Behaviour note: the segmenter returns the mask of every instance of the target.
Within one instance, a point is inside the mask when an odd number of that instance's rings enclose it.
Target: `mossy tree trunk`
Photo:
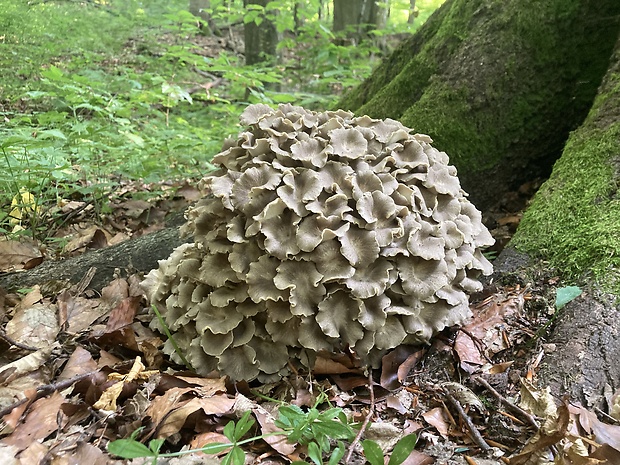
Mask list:
[[[552,387],[554,393],[570,392],[572,399],[605,410],[608,406],[604,393],[620,390],[620,322],[619,315],[620,278],[620,42],[619,38],[606,75],[587,117],[581,126],[569,136],[561,157],[555,164],[551,175],[538,192],[525,214],[509,248],[502,255],[514,254],[514,248],[532,258],[543,258],[545,265],[560,271],[563,277],[575,280],[586,289],[584,295],[572,302],[561,312],[547,341],[555,345],[558,349],[546,355],[540,369],[541,380]]]
[[[552,175],[543,185],[526,211],[511,245],[530,255],[544,258],[554,267],[575,278],[586,273],[605,289],[614,289],[620,297],[620,38],[611,59],[610,66],[587,117],[579,129],[573,132],[568,139],[561,157],[554,165]]]
[[[525,271],[526,276],[538,268],[533,258],[543,259],[544,268],[582,286],[586,292],[563,308],[546,340],[557,348],[545,356],[540,371],[541,383],[551,385],[554,393],[569,392],[572,400],[605,408],[604,389],[616,392],[620,387],[620,330],[619,307],[620,281],[620,3],[616,0],[448,0],[418,32],[381,64],[367,81],[344,97],[340,106],[378,118],[393,117],[420,132],[430,134],[458,168],[462,183],[480,209],[486,209],[506,191],[536,177],[548,178],[526,211],[514,238],[495,264],[499,272]]]
[[[344,96],[339,106],[372,117],[397,119],[416,131],[429,134],[439,148],[446,151],[457,168],[463,185],[479,208],[486,209],[504,193],[533,178],[548,176],[554,161],[560,156],[566,138],[585,118],[606,69],[619,29],[620,1],[609,0],[448,0],[415,35],[405,42],[379,66],[367,81]]]

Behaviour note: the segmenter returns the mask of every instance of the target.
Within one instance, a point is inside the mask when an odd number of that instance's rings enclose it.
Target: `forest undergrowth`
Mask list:
[[[219,24],[219,36],[205,34],[197,18],[185,10],[187,2],[43,2],[24,4],[4,0],[0,17],[0,66],[5,71],[0,90],[0,233],[29,236],[59,251],[66,242],[60,234],[73,217],[87,208],[103,224],[114,209],[110,199],[122,192],[124,199],[152,199],[163,194],[169,197],[178,187],[195,181],[211,169],[210,158],[219,151],[226,137],[238,134],[238,116],[249,103],[290,103],[315,109],[332,107],[341,92],[363,80],[389,48],[380,49],[372,39],[356,44],[337,45],[326,20],[313,19],[294,29],[286,12],[277,16],[281,37],[278,62],[245,67],[243,53],[243,9],[217,8],[212,15]],[[407,30],[407,25],[375,33],[390,38]],[[441,2],[422,2],[424,17]]]

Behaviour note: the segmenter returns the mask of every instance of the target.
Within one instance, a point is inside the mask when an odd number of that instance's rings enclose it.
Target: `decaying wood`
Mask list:
[[[179,236],[179,231],[177,227],[170,227],[113,246],[88,252],[76,257],[55,261],[50,260],[31,270],[11,273],[0,276],[0,287],[8,291],[16,290],[58,281],[68,281],[72,284],[78,284],[91,268],[97,268],[88,288],[99,291],[113,279],[116,270],[120,271],[121,277],[137,272],[147,272],[158,266],[158,260],[166,259],[173,249],[184,242]]]

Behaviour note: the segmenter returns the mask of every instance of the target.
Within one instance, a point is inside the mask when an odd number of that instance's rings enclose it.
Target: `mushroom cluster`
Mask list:
[[[212,160],[219,170],[200,181],[204,197],[188,211],[183,233],[193,235],[194,243],[182,245],[146,277],[142,285],[192,367],[202,375],[217,369],[234,380],[274,380],[287,374],[291,362],[311,368],[318,351],[353,351],[365,366],[376,366],[386,351],[404,343],[425,342],[446,327],[463,323],[470,315],[467,293],[481,290],[477,276],[493,271],[480,249],[494,243],[477,210],[467,199],[447,155],[434,148],[428,135],[413,134],[396,120],[378,120],[341,111],[318,113],[285,104],[276,110],[261,104],[248,107],[240,119],[249,128]],[[163,349],[180,362],[169,340]],[[164,332],[159,319],[154,318],[151,327]]]

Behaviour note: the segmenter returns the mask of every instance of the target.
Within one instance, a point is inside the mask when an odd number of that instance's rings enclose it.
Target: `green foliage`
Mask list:
[[[226,443],[210,443],[198,450],[207,454],[218,454],[227,450],[226,454],[223,458],[221,463],[225,465],[243,465],[245,458],[245,453],[241,446],[248,443],[273,435],[286,435],[290,443],[297,443],[307,446],[308,457],[317,465],[323,465],[323,457],[329,454],[328,465],[336,465],[344,455],[345,449],[344,443],[340,439],[351,440],[355,435],[355,431],[340,408],[330,408],[324,411],[318,410],[318,403],[323,401],[325,397],[320,397],[316,405],[306,412],[296,406],[288,405],[281,406],[279,410],[279,417],[275,425],[281,428],[282,432],[269,433],[242,439],[251,430],[255,423],[250,411],[245,412],[239,420],[230,422],[223,428],[223,433],[230,442]],[[108,450],[111,454],[127,459],[142,457],[152,457],[154,464],[159,457],[173,457],[198,451],[196,450],[171,453],[159,453],[163,440],[151,440],[148,447],[136,440],[140,431],[136,430],[130,438],[113,441],[108,445]],[[330,443],[334,440],[339,440],[334,448]]]
[[[229,443],[210,443],[197,450],[169,453],[160,453],[164,439],[150,440],[148,447],[136,440],[141,429],[134,431],[130,438],[113,441],[108,444],[108,452],[124,459],[131,459],[141,457],[151,457],[156,464],[158,457],[167,458],[200,451],[206,454],[218,454],[227,451],[221,462],[224,465],[243,465],[245,461],[245,452],[241,446],[273,435],[286,435],[289,442],[306,446],[308,458],[316,465],[337,465],[347,452],[343,440],[351,441],[355,436],[355,431],[340,408],[331,407],[321,411],[317,406],[326,399],[320,395],[316,405],[306,411],[296,406],[285,404],[279,408],[279,418],[275,423],[282,431],[250,437],[243,439],[255,424],[250,411],[245,412],[239,420],[229,422],[222,431]],[[391,453],[388,465],[400,465],[407,459],[417,444],[417,436],[414,434],[409,434],[399,440]],[[378,444],[371,440],[363,440],[362,445],[367,461],[372,465],[384,465],[384,455]],[[293,465],[300,465],[307,462],[293,462]],[[325,461],[325,456],[330,457]]]
[[[414,449],[417,443],[417,435],[413,434],[409,434],[400,439],[395,446],[390,456],[388,465],[400,465],[406,460]],[[363,448],[366,459],[371,465],[384,465],[385,461],[383,452],[377,443],[371,440],[364,440],[362,443]]]
[[[348,424],[347,419],[342,409],[333,407],[323,411],[318,410],[316,405],[306,412],[297,406],[293,405],[285,405],[279,408],[280,417],[274,424],[288,433],[289,442],[298,443],[309,446],[313,444],[312,449],[318,451],[328,451],[330,447],[329,439],[351,439],[355,436],[353,428]]]
[[[216,25],[233,33],[228,25],[273,20],[282,38],[279,47],[280,60],[277,65],[244,66],[243,58],[229,51],[210,57],[190,39],[200,36],[199,19],[187,11],[187,0],[154,0],[146,4],[137,0],[98,2],[19,2],[0,0],[0,65],[5,71],[0,87],[0,115],[5,123],[0,129],[0,233],[19,233],[46,240],[49,222],[60,222],[59,205],[67,197],[93,203],[99,213],[108,208],[105,201],[121,180],[143,180],[147,182],[201,177],[212,168],[207,160],[219,151],[225,137],[238,133],[238,116],[249,103],[293,103],[317,110],[334,106],[338,93],[365,78],[383,53],[372,39],[348,46],[330,31],[331,21],[321,1],[298,2],[279,0],[244,8],[241,1],[212,0],[209,14]],[[393,3],[390,30],[403,26],[407,1]],[[210,79],[217,85],[196,92],[187,90]]]
[[[566,287],[558,288],[556,292],[556,299],[555,304],[556,310],[560,310],[568,303],[576,298],[581,295],[582,291],[580,287],[574,286],[568,286]]]

